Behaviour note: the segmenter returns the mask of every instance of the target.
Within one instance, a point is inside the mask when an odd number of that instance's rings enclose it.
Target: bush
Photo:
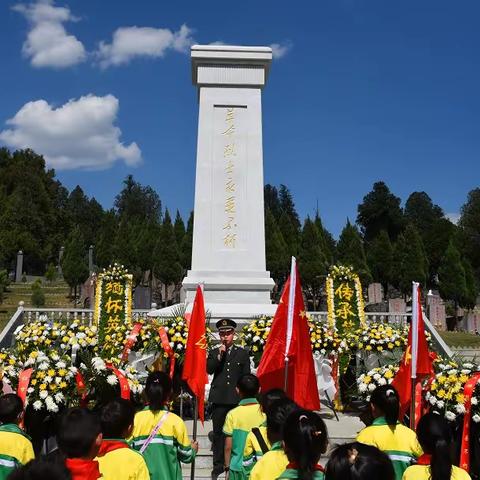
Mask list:
[[[0,270],[0,303],[2,303],[3,299],[3,294],[10,282],[9,281],[8,274],[6,270]]]
[[[34,307],[40,307],[45,305],[45,296],[42,288],[41,283],[38,279],[37,281],[33,283],[32,288],[31,302]]]
[[[22,283],[26,283],[27,282],[27,278],[26,273],[23,273],[22,278],[21,276],[21,281]]]
[[[45,277],[48,282],[52,282],[56,280],[57,274],[56,267],[51,263],[49,263],[45,275]]]

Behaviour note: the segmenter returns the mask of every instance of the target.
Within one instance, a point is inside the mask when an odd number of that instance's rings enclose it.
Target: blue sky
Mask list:
[[[196,92],[191,83],[189,45],[193,42],[275,46],[276,57],[263,96],[264,181],[274,184],[285,183],[291,190],[301,217],[314,213],[317,201],[324,224],[337,236],[348,217],[355,219],[357,205],[377,180],[383,180],[404,202],[411,192],[424,190],[448,213],[458,213],[470,190],[479,186],[480,120],[480,30],[478,26],[479,2],[354,0],[277,2],[171,2],[108,0],[41,1],[21,3],[3,0],[0,5],[0,56],[2,63],[0,98],[0,144],[13,147],[30,145],[56,168],[59,179],[70,189],[78,184],[105,207],[110,207],[127,173],[157,190],[164,204],[172,210],[178,208],[185,217],[193,205],[198,105]]]

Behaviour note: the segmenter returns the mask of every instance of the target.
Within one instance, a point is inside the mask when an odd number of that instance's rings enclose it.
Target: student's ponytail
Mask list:
[[[284,429],[284,438],[285,448],[289,461],[294,463],[298,471],[298,480],[312,480],[314,475],[315,469],[322,453],[326,451],[328,436],[326,426],[322,419],[316,413],[306,410],[299,410],[290,414],[286,421]]]
[[[370,403],[374,405],[385,416],[386,422],[389,426],[395,426],[398,420],[400,407],[400,402],[398,393],[394,387],[390,385],[384,385],[376,388],[371,395]]]
[[[160,372],[156,371],[149,374],[146,383],[145,392],[149,405],[150,410],[157,411],[161,409],[168,400],[172,389],[172,383],[170,377],[164,372]]]
[[[431,480],[450,480],[452,472],[452,465],[450,445],[451,433],[448,423],[444,418],[437,414],[433,413],[428,413],[421,418],[418,424],[417,429],[418,440],[425,453],[432,455],[430,464],[431,476]]]

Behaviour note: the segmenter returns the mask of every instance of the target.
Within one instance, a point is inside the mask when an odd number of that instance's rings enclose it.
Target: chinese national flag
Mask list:
[[[400,419],[402,419],[410,406],[412,401],[412,372],[416,379],[416,389],[418,389],[421,381],[426,377],[430,377],[434,374],[432,362],[432,356],[429,354],[428,345],[425,334],[425,325],[421,305],[421,298],[419,284],[414,284],[412,297],[417,299],[416,302],[412,302],[417,314],[412,309],[412,319],[409,331],[407,348],[403,355],[398,371],[392,383],[399,394],[400,400]],[[418,414],[422,405],[416,405],[416,424],[420,417]],[[416,335],[414,334],[416,327]]]
[[[199,418],[204,423],[204,407],[205,385],[208,381],[206,370],[206,354],[207,350],[206,337],[206,319],[203,294],[201,287],[197,285],[197,289],[189,324],[189,329],[183,370],[182,379],[186,381],[191,390],[197,398]]]
[[[257,373],[262,389],[265,392],[273,388],[285,388],[285,356],[289,333],[291,334],[291,340],[288,349],[288,355],[289,361],[287,391],[288,396],[303,408],[311,410],[319,410],[320,406],[308,324],[301,289],[300,279],[296,265],[291,269],[295,268],[295,274],[291,274],[284,287],[272,324],[270,331]],[[292,276],[294,280],[294,298],[293,321],[289,326],[288,319],[288,302]]]

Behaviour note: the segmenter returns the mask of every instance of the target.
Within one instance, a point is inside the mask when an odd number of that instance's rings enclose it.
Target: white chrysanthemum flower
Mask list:
[[[476,397],[472,397],[471,400],[471,404],[473,405],[477,405],[478,403],[478,398]]]
[[[33,404],[33,409],[39,411],[37,410],[41,410],[43,405],[41,401],[40,400],[36,400]]]
[[[472,416],[472,419],[475,423],[479,423],[480,421],[480,415],[476,414]]]
[[[48,392],[45,390],[41,390],[39,394],[39,397],[42,399],[46,399],[48,395]]]
[[[54,397],[56,402],[60,402],[59,403],[64,401],[65,399],[64,395],[60,392],[56,393]]]
[[[58,361],[56,364],[57,369],[62,369],[66,368],[66,363],[63,361]]]
[[[47,362],[43,362],[39,364],[38,367],[41,370],[47,370],[49,366]]]
[[[456,369],[452,369],[447,372],[449,376],[450,375],[456,375],[458,374],[458,370]]]
[[[371,384],[368,385],[368,389],[371,393],[372,392],[376,389],[376,385],[371,383]]]
[[[455,410],[460,414],[464,414],[466,410],[465,409],[464,405],[460,403],[459,403],[455,405]]]
[[[118,380],[116,376],[117,375],[112,374],[107,376],[107,383],[108,383],[113,386],[114,384],[115,386],[118,382]]]
[[[51,355],[51,359],[54,361],[58,361],[60,358],[58,354],[54,353],[52,354]]]
[[[437,402],[437,401],[436,397],[432,396],[430,396],[430,398],[428,400],[431,405],[435,405]]]
[[[47,403],[46,404],[47,411],[49,411],[55,413],[59,411],[59,408],[53,400],[51,402]]]
[[[368,387],[367,386],[366,384],[362,383],[359,386],[359,391],[360,393],[364,393],[366,392]]]
[[[379,373],[375,373],[373,376],[374,380],[378,381],[381,377],[381,375]]]
[[[378,381],[379,385],[381,385],[382,386],[387,384],[387,382],[385,378],[381,377]]]
[[[453,412],[449,411],[448,410],[445,414],[445,418],[450,421],[454,421],[456,417],[456,416]]]
[[[104,371],[106,368],[105,362],[101,358],[97,357],[93,359],[92,362],[93,367],[97,372]]]
[[[27,390],[27,393],[33,393],[34,389],[33,387],[29,387]]]
[[[182,350],[183,348],[183,344],[179,343],[178,345],[177,343],[177,350]]]
[[[436,405],[439,409],[443,409],[445,405],[445,402],[442,400],[438,400],[436,404]]]

